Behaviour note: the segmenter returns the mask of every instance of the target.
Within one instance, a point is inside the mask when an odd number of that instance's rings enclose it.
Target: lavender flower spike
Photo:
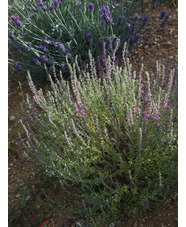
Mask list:
[[[89,11],[92,12],[94,11],[94,8],[95,4],[94,3],[90,3],[89,6]]]
[[[160,15],[159,18],[159,19],[163,19],[167,11],[165,10],[163,10]]]

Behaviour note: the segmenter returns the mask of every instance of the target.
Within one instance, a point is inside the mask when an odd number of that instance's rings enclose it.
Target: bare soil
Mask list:
[[[44,226],[57,227],[71,227],[76,225],[72,220],[60,216],[60,210],[57,210],[55,214],[51,213],[50,203],[47,202],[46,195],[42,190],[45,186],[43,184],[40,176],[36,177],[38,171],[38,167],[28,159],[24,154],[25,149],[20,140],[18,132],[22,135],[23,138],[26,138],[19,120],[22,116],[22,112],[20,105],[23,99],[23,94],[27,93],[31,95],[30,89],[26,80],[24,79],[26,75],[20,75],[16,72],[15,75],[9,77],[10,84],[8,94],[9,99],[8,108],[9,121],[8,125],[9,133],[9,142],[11,146],[8,153],[9,163],[9,193],[9,226],[40,226],[44,221],[49,220],[49,222]],[[146,34],[141,38],[144,42],[141,46],[135,49],[129,57],[133,66],[140,67],[141,57],[143,57],[144,69],[155,74],[156,68],[156,59],[167,66],[168,57],[170,61],[168,66],[177,63],[178,45],[178,14],[177,9],[167,3],[165,4],[159,4],[156,9],[152,9],[151,6],[147,7],[144,14],[145,15],[149,15],[151,23],[159,23],[158,16],[162,10],[166,9],[170,16],[164,30],[160,30],[152,34]],[[175,192],[164,202],[153,206],[150,211],[143,215],[130,218],[123,217],[122,224],[123,227],[132,227],[136,226],[143,227],[178,227],[178,207],[177,192]],[[55,198],[58,188],[57,184],[55,184],[47,189],[46,188],[49,198]],[[16,222],[14,224],[10,224],[12,219]],[[148,42],[144,40],[150,35]],[[14,121],[10,118],[14,116]],[[47,182],[47,177],[45,177],[45,181]]]

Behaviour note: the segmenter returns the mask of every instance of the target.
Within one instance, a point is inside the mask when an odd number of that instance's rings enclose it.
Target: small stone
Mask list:
[[[173,56],[169,56],[170,59],[173,59]]]
[[[27,201],[31,199],[32,196],[30,195],[28,195],[25,200]]]
[[[13,166],[15,164],[11,163],[10,162],[10,166]]]
[[[76,227],[81,227],[82,226],[80,222],[77,222],[76,225]]]
[[[166,45],[171,45],[172,44],[169,40],[168,42],[167,40]]]
[[[137,220],[133,225],[133,227],[137,227]]]
[[[10,118],[10,122],[11,121],[15,120],[15,116],[11,116]]]
[[[111,227],[115,227],[115,223],[112,223],[108,226]]]
[[[146,49],[150,47],[147,45],[143,48]]]
[[[169,33],[170,33],[171,36],[173,33],[173,29],[171,29]]]

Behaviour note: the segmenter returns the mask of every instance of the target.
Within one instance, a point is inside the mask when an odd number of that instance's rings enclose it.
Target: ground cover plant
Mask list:
[[[25,72],[28,68],[34,77],[36,71],[38,78],[40,74],[45,75],[45,63],[47,71],[51,71],[54,63],[57,70],[68,70],[65,59],[67,54],[70,62],[74,62],[75,55],[80,55],[83,62],[88,61],[88,52],[90,49],[95,59],[103,54],[103,42],[106,42],[106,52],[111,54],[117,42],[119,46],[117,53],[120,57],[124,42],[128,42],[130,47],[134,46],[140,41],[141,32],[144,32],[148,22],[148,17],[144,15],[142,17],[134,13],[141,1],[99,1],[95,0],[91,1],[54,1],[20,0],[13,3],[9,8],[9,44],[10,48],[9,65],[19,71]],[[148,25],[149,30],[153,25]]]
[[[107,225],[118,220],[120,213],[130,215],[149,208],[151,202],[163,199],[172,189],[177,187],[177,74],[175,69],[169,70],[168,74],[164,74],[166,69],[157,62],[157,73],[156,80],[151,78],[148,72],[143,73],[143,63],[139,73],[133,72],[129,61],[126,57],[126,51],[124,47],[123,56],[124,68],[118,67],[115,61],[114,53],[110,56],[105,56],[105,68],[100,76],[97,72],[94,59],[89,51],[90,62],[86,69],[81,71],[77,61],[72,65],[67,61],[71,76],[71,84],[63,79],[62,74],[59,81],[54,72],[55,84],[49,74],[52,91],[48,91],[45,96],[41,89],[37,91],[29,75],[29,83],[34,95],[35,104],[28,96],[27,101],[30,109],[27,116],[27,121],[21,122],[28,136],[28,141],[24,144],[27,150],[27,155],[34,161],[42,165],[48,175],[58,178],[62,188],[66,193],[66,203],[62,204],[64,215],[68,213],[73,218],[81,219],[85,226],[94,226]],[[74,187],[73,192],[69,188]],[[59,205],[57,200],[55,205]],[[42,109],[42,113],[38,110]]]

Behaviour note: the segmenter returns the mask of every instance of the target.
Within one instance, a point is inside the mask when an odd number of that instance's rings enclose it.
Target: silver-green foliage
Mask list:
[[[101,77],[97,76],[93,58],[89,52],[90,63],[86,70],[82,72],[77,63],[72,66],[67,62],[71,75],[71,84],[61,77],[55,84],[51,79],[51,90],[44,95],[42,90],[37,90],[34,85],[29,74],[29,82],[36,101],[34,105],[30,98],[27,98],[29,109],[29,121],[22,123],[28,137],[28,141],[25,145],[30,157],[45,168],[47,173],[58,178],[62,187],[66,192],[70,194],[69,185],[74,186],[74,198],[78,198],[76,202],[69,203],[67,207],[73,206],[74,215],[84,216],[92,223],[98,226],[103,223],[108,223],[116,219],[121,210],[128,214],[133,214],[140,208],[148,208],[150,201],[156,200],[158,195],[164,195],[177,183],[177,77],[175,69],[171,69],[166,79],[168,80],[167,86],[164,86],[165,70],[157,61],[157,72],[156,79],[152,79],[147,72],[143,74],[143,64],[139,75],[132,71],[132,67],[123,51],[123,58],[124,68],[117,67],[108,55],[106,62],[106,70]],[[36,104],[43,111],[36,111]]]

